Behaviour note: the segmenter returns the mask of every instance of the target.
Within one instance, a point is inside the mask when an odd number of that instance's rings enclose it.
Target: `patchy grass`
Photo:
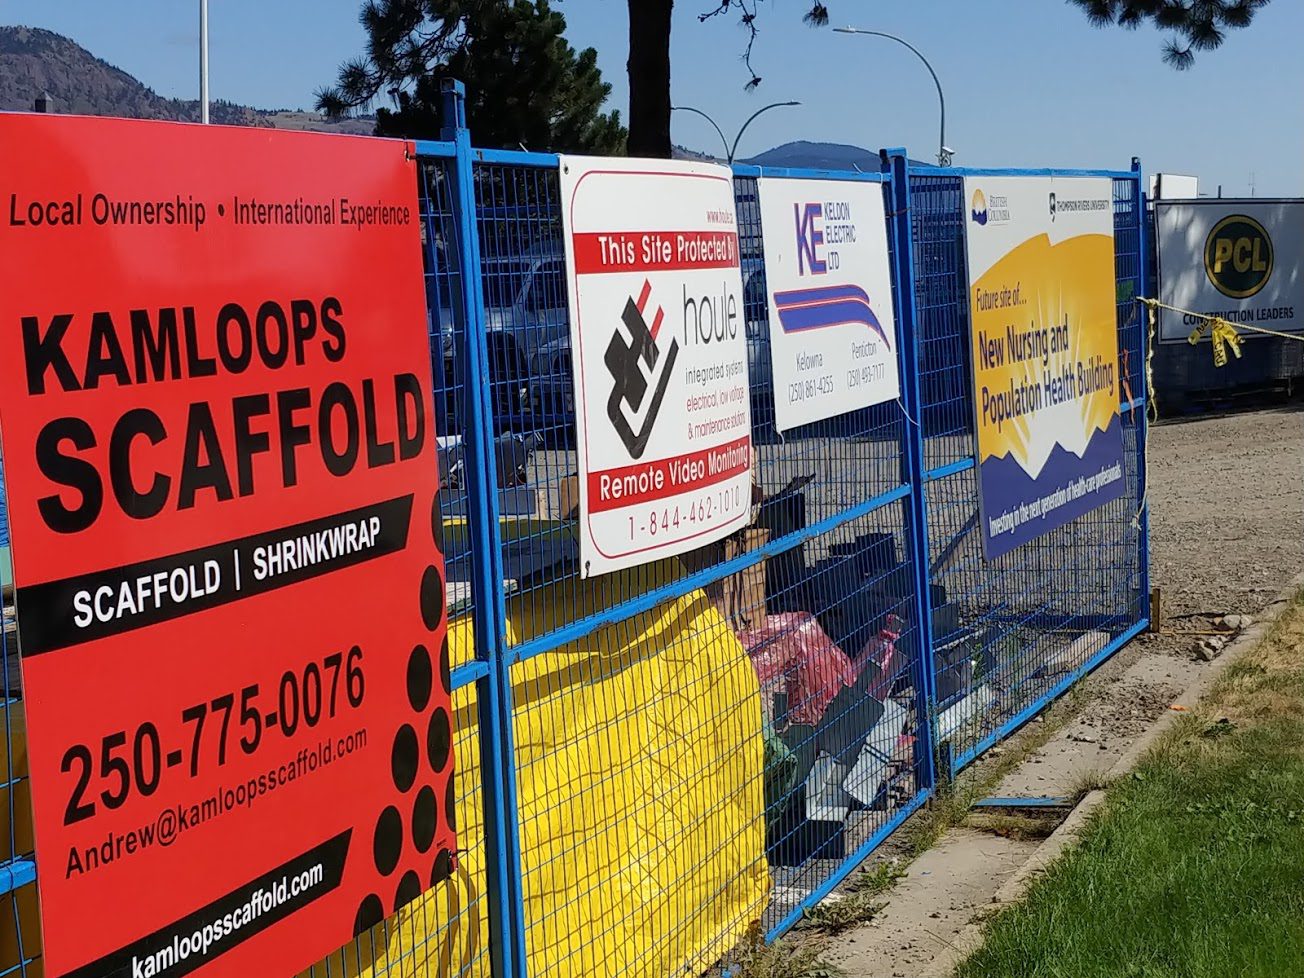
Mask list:
[[[896,862],[885,862],[857,872],[843,885],[843,893],[836,899],[828,899],[807,911],[800,926],[805,929],[817,929],[829,934],[835,934],[868,921],[878,914],[886,904],[880,897],[905,875],[904,869]]]
[[[842,978],[846,972],[821,958],[832,935],[871,920],[886,905],[879,898],[905,875],[904,867],[895,860],[876,864],[858,871],[845,882],[838,898],[828,900],[808,911],[796,930],[768,946],[759,933],[735,952],[727,972],[734,978]]]
[[[1064,819],[1067,810],[1052,810],[1046,813],[1035,813],[973,812],[964,823],[969,827],[1005,838],[1023,841],[1038,841],[1049,837]]]
[[[1088,770],[1080,772],[1073,777],[1065,793],[1074,805],[1080,802],[1092,791],[1105,789],[1109,787],[1104,770]]]
[[[768,945],[761,940],[741,950],[737,957],[736,966],[729,972],[738,978],[844,978],[846,972],[820,958],[825,946],[821,943],[805,943],[785,939]]]
[[[1023,903],[996,914],[989,924],[984,946],[958,968],[957,978],[1173,978],[1304,975],[1304,686],[1304,602],[1296,601],[1260,646],[1233,665],[1205,702],[1183,717],[1130,777],[1115,785],[1078,846],[1036,883]]]

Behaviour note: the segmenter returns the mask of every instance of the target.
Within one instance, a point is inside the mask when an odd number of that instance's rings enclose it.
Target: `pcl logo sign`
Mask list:
[[[1271,238],[1263,225],[1253,218],[1243,215],[1231,215],[1218,222],[1206,238],[1204,254],[1205,269],[1210,282],[1227,297],[1242,299],[1251,297],[1264,288],[1271,276],[1274,262],[1274,253]]]

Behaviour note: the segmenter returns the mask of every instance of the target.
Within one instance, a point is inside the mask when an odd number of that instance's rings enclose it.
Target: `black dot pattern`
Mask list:
[[[419,876],[415,871],[409,870],[401,878],[396,891],[394,902],[394,908],[395,912],[410,903],[421,895],[422,889]]]
[[[428,786],[423,786],[414,799],[411,825],[414,846],[419,853],[424,854],[430,849],[438,826],[438,807],[434,790]]]
[[[446,710],[439,706],[431,715],[427,732],[427,747],[428,759],[434,773],[441,773],[447,765],[451,755],[451,726],[449,716]]]
[[[383,906],[379,897],[373,893],[363,899],[356,914],[353,935],[357,937],[366,932],[383,920],[384,916]]]
[[[414,711],[423,712],[428,706],[432,691],[433,669],[429,651],[424,645],[418,644],[413,648],[408,661],[406,684],[408,699]]]
[[[391,805],[383,810],[377,822],[373,839],[373,856],[376,869],[383,876],[387,876],[393,872],[397,866],[401,855],[403,842],[403,830],[401,816],[397,808]]]
[[[451,693],[451,666],[449,644],[447,634],[445,634],[441,647],[439,657],[440,676],[443,690],[447,693]]]
[[[394,884],[392,911],[397,911],[421,897],[428,871],[431,887],[453,877],[458,861],[450,837],[456,826],[452,723],[450,645],[445,625],[447,611],[444,572],[439,558],[433,556],[422,572],[418,591],[420,619],[428,635],[409,647],[402,684],[411,713],[392,717],[395,725],[391,751],[391,771],[396,803],[385,805],[375,824],[372,855],[376,872],[387,880],[361,902],[355,920],[355,936],[379,924],[390,910],[383,895]],[[444,523],[437,493],[431,503],[431,535],[441,555],[444,550]],[[424,751],[429,768],[422,762],[422,733],[425,737]]]
[[[400,792],[405,793],[410,790],[415,781],[419,764],[419,751],[417,734],[411,724],[404,724],[397,732],[392,750],[391,761],[391,771],[394,785]]]
[[[439,569],[434,566],[428,566],[423,574],[420,587],[420,609],[425,627],[431,631],[435,631],[441,623],[444,609],[444,583]]]
[[[430,881],[432,887],[452,876],[452,858],[450,852],[446,849],[440,851],[434,862]]]

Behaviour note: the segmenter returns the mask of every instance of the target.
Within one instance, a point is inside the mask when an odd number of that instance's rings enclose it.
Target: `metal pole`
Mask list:
[[[773,103],[765,106],[755,112],[743,125],[738,132],[728,154],[728,160],[729,164],[733,163],[739,141],[741,137],[753,120],[763,113],[771,109],[779,107],[797,106],[802,103],[799,101],[784,101],[786,102]]]
[[[478,284],[483,280],[475,192],[473,152],[465,115],[465,88],[462,82],[446,77],[439,83],[444,116],[441,139],[454,144],[452,203],[458,230],[457,259],[463,282],[476,286],[461,289],[458,306],[464,329],[458,335],[465,364],[464,409],[472,572],[474,576],[472,616],[476,660],[487,668],[477,683],[480,758],[485,773],[480,797],[485,824],[486,879],[490,934],[486,941],[493,978],[518,978],[527,974],[527,949],[522,888],[523,884],[510,664],[504,654],[506,618],[493,420],[488,383],[489,370],[483,293]]]
[[[208,0],[200,0],[200,107],[202,124],[208,124],[210,120],[209,115],[209,80],[208,57]]]
[[[902,403],[906,422],[902,426],[901,479],[911,487],[907,507],[911,564],[915,572],[913,620],[918,673],[915,679],[915,703],[918,734],[915,758],[919,773],[919,784],[931,794],[935,792],[940,780],[950,780],[952,770],[937,772],[937,735],[936,661],[932,619],[933,609],[925,444],[925,404],[920,385],[920,324],[917,319],[910,199],[909,159],[904,148],[882,150],[882,170],[889,180],[886,188],[890,201],[889,232],[892,238],[893,278],[898,328]]]
[[[672,106],[672,111],[686,111],[694,113],[703,117],[710,123],[720,137],[725,149],[727,162],[732,165],[740,138],[754,119],[763,113],[776,107],[797,106],[803,103],[799,101],[786,101],[767,105],[759,109],[750,116],[739,130],[731,146],[721,129],[709,115],[701,110],[688,106]]]
[[[940,131],[937,157],[939,166],[949,166],[952,161],[952,153],[946,145],[945,132],[945,122],[946,114],[943,90],[938,77],[931,64],[919,50],[902,38],[886,32],[866,30],[852,27],[834,28],[837,33],[875,36],[893,40],[909,49],[922,61],[932,77],[938,93],[940,106]]]
[[[730,151],[728,142],[721,129],[709,115],[703,111],[693,107],[685,106],[672,106],[671,111],[686,111],[694,113],[706,119],[716,131],[720,138],[726,153],[726,158],[730,158]]]

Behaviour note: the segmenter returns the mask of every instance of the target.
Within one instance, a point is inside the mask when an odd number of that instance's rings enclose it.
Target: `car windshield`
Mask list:
[[[482,274],[485,303],[488,308],[502,309],[512,307],[529,279],[531,263],[517,259],[500,259],[482,262]]]
[[[566,283],[563,264],[560,260],[541,263],[527,281],[523,303],[527,312],[537,314],[566,307]]]

